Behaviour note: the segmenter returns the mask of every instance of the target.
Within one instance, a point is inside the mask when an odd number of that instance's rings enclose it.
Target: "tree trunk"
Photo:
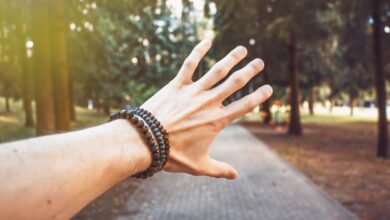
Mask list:
[[[298,135],[302,134],[302,129],[300,120],[299,103],[299,81],[297,71],[296,69],[297,65],[297,52],[296,39],[295,34],[293,30],[290,31],[289,48],[289,58],[290,92],[290,118],[288,134]]]
[[[76,115],[75,102],[74,97],[73,84],[73,80],[74,79],[70,78],[69,83],[69,106],[70,118],[72,121],[76,121]],[[72,76],[71,74],[70,76]]]
[[[22,91],[23,107],[25,115],[25,119],[24,124],[26,127],[30,127],[34,126],[33,112],[32,103],[32,88],[31,81],[32,81],[30,68],[32,66],[27,57],[27,53],[25,45],[27,38],[27,30],[23,27],[27,27],[31,25],[28,21],[30,20],[30,15],[24,7],[20,7],[19,15],[17,18],[17,24],[16,29],[18,33],[18,37],[19,47],[18,46],[20,60],[22,80]],[[26,7],[31,7],[31,3],[29,1],[25,2],[21,0],[15,0],[17,5],[26,4]]]
[[[271,101],[272,100],[268,99],[262,104],[261,108],[263,113],[264,111],[265,115],[263,119],[263,123],[269,125],[272,119],[271,106]],[[263,75],[264,82],[265,84],[269,84],[269,77],[268,72],[264,72]]]
[[[333,97],[329,97],[329,101],[330,105],[329,108],[329,112],[330,114],[333,113],[334,102]]]
[[[56,130],[61,131],[66,131],[70,130],[70,111],[69,106],[68,65],[67,61],[66,40],[66,28],[64,18],[64,0],[56,0],[54,1],[50,1],[51,36],[52,65],[54,92],[55,106],[56,124]]]
[[[310,115],[314,115],[314,88],[310,88],[309,92],[308,101],[309,113]]]
[[[53,92],[51,68],[50,36],[49,9],[48,11],[49,0],[35,0],[32,6],[32,21],[33,27],[32,29],[34,45],[34,77],[36,104],[36,116],[37,122],[36,127],[37,135],[41,135],[51,133],[55,131],[55,120],[54,105]]]
[[[10,98],[8,94],[6,94],[5,97],[5,111],[6,113],[10,113],[11,112],[10,103]]]
[[[34,126],[33,110],[32,103],[32,99],[31,94],[32,96],[31,80],[29,68],[29,64],[28,59],[24,58],[22,70],[22,86],[23,104],[25,115],[25,123],[24,121],[25,126],[30,127]]]
[[[354,108],[355,102],[354,104],[355,99],[354,101],[354,97],[351,93],[349,98],[350,112],[350,116],[353,116],[354,114]]]
[[[265,116],[263,118],[263,123],[267,125],[272,121],[271,104],[270,100],[268,98],[262,105],[262,110],[265,114]]]
[[[103,108],[104,114],[108,116],[109,114],[110,116],[110,110],[109,101],[106,99],[105,99],[103,104]]]
[[[381,42],[382,22],[380,18],[380,12],[381,4],[380,0],[371,0],[372,5],[373,21],[374,19],[373,28],[373,50],[374,54],[376,94],[378,111],[378,131],[377,154],[378,157],[387,158],[388,156],[388,128],[386,110],[386,91],[385,84],[386,80],[385,78],[383,66],[382,47]]]

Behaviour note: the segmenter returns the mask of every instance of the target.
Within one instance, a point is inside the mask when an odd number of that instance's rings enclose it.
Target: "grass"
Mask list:
[[[304,113],[302,114],[301,115],[301,122],[304,123],[330,124],[356,123],[375,122],[377,119],[374,117],[351,116],[334,115],[330,114],[316,114],[312,115]],[[244,116],[243,119],[246,121],[261,121],[262,118],[261,118],[260,114],[252,113]],[[281,117],[283,121],[288,121],[288,119],[289,115],[286,113],[282,113]]]
[[[21,100],[17,101],[11,101],[11,113],[5,113],[5,102],[3,98],[0,98],[0,143],[33,137],[35,136],[35,129],[32,127],[24,127],[24,114]],[[76,107],[76,116],[77,120],[71,124],[72,130],[80,129],[92,126],[103,123],[107,120],[107,116],[104,115],[94,110],[91,111],[85,108],[80,107]]]

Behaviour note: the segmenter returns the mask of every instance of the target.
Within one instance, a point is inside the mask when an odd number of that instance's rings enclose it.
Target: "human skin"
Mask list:
[[[120,119],[97,126],[82,130],[7,143],[0,145],[0,177],[1,181],[0,194],[0,219],[68,219],[97,197],[127,177],[147,169],[151,164],[151,153],[134,126],[126,120]],[[209,155],[209,147],[218,133],[235,119],[252,110],[271,96],[272,88],[267,85],[260,87],[254,92],[226,106],[222,104],[225,99],[242,87],[264,68],[264,63],[259,59],[254,60],[235,72],[219,85],[215,86],[219,81],[225,78],[231,69],[246,56],[247,50],[241,46],[237,47],[211,68],[202,78],[195,82],[191,81],[193,74],[199,62],[211,46],[211,40],[204,40],[196,46],[186,59],[177,76],[141,106],[151,112],[164,126],[169,133],[170,155],[164,170],[170,172],[182,172],[194,175],[233,179],[237,177],[237,171],[227,163],[212,159]]]

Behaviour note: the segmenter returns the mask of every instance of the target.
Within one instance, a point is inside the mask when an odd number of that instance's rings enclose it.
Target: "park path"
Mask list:
[[[238,125],[232,125],[223,130],[214,142],[211,153],[215,158],[231,163],[239,172],[239,178],[233,181],[203,177],[195,177],[184,174],[177,174],[161,173],[145,181],[132,195],[123,207],[117,219],[119,220],[132,219],[144,220],[149,219],[174,220],[194,219],[243,220],[249,219],[280,220],[338,220],[358,219],[337,202],[322,191],[299,172],[282,160],[265,145],[244,128]]]

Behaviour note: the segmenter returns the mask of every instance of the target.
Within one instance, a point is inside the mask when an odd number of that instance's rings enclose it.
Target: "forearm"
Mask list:
[[[117,183],[128,176],[147,169],[150,165],[151,159],[150,153],[147,147],[143,142],[140,135],[130,123],[124,120],[117,120],[110,123],[79,131],[48,136],[43,138],[37,138],[0,145],[0,178],[4,180],[0,189],[0,219],[17,218],[44,219],[53,218],[60,219],[69,218],[92,200]]]

